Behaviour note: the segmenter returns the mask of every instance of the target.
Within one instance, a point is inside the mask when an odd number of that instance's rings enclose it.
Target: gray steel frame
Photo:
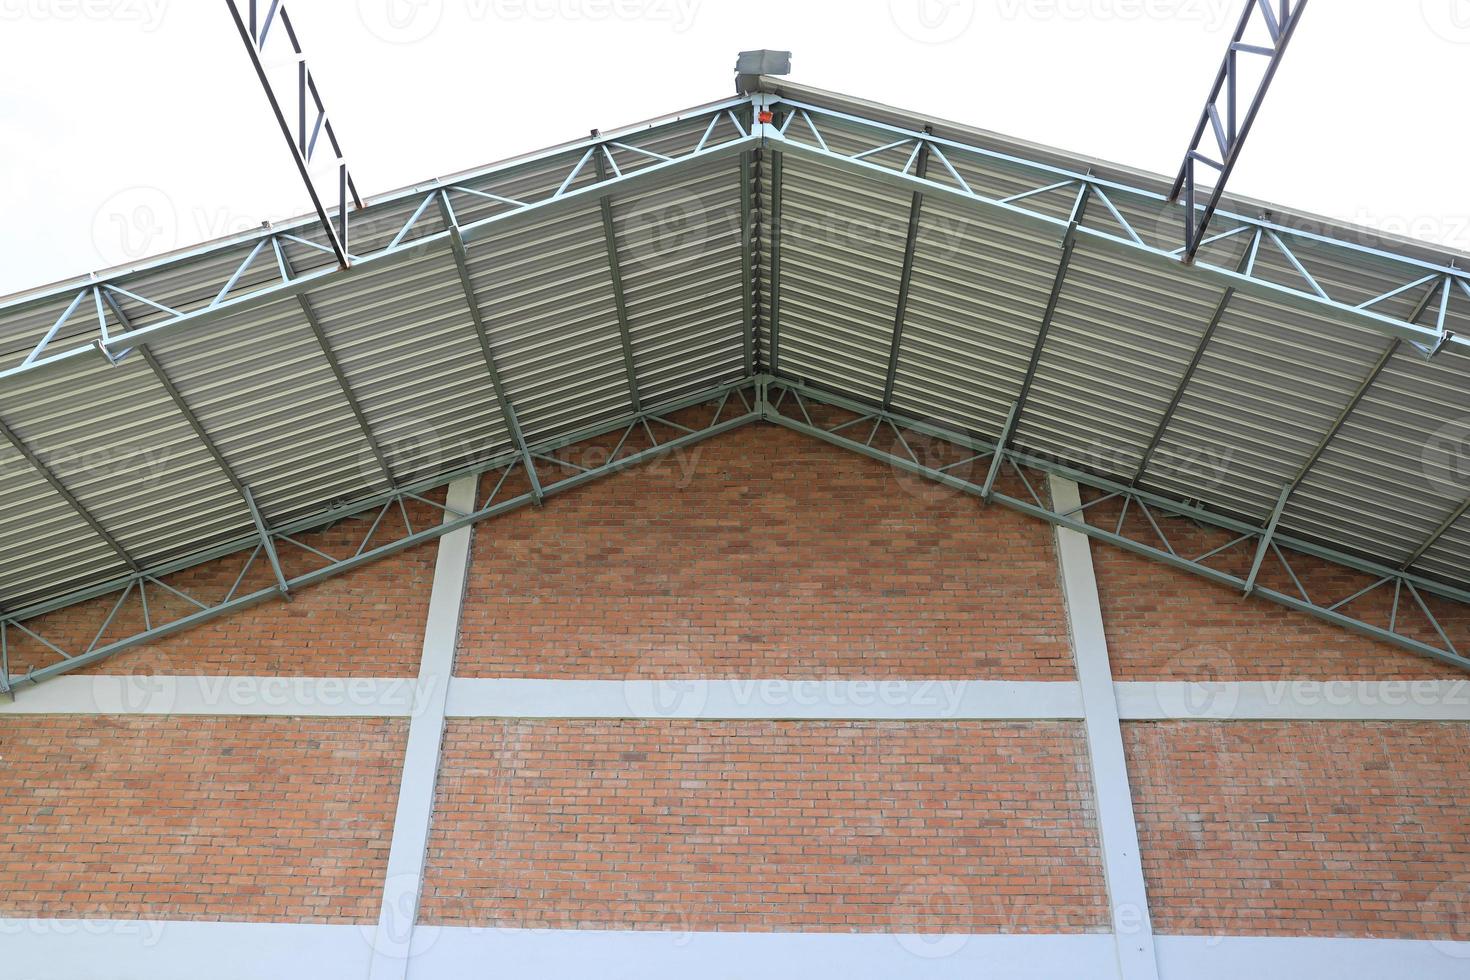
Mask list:
[[[1109,192],[1149,196],[1143,190],[797,102],[778,102],[783,122],[745,128],[736,114],[744,99],[701,108],[693,117],[708,124],[695,148],[675,157],[630,145],[636,134],[689,118],[592,138],[526,160],[566,160],[565,176],[556,191],[535,201],[505,199],[465,186],[472,176],[384,200],[417,205],[387,245],[355,260],[352,270],[330,268],[294,275],[281,250],[284,240],[327,250],[281,229],[229,243],[254,247],[207,307],[180,312],[130,291],[119,278],[63,287],[10,304],[13,309],[75,295],[66,311],[19,366],[0,372],[0,381],[96,350],[114,363],[137,349],[153,363],[147,344],[176,331],[285,296],[300,297],[308,323],[318,333],[305,293],[366,269],[441,248],[452,255],[493,384],[499,376],[464,260],[467,243],[519,217],[557,213],[559,208],[595,205],[602,209],[610,271],[619,267],[609,196],[656,182],[668,170],[715,158],[741,158],[744,330],[748,365],[758,304],[754,291],[756,208],[752,151],[767,140],[771,164],[770,323],[772,370],[652,408],[634,401],[634,412],[610,426],[529,444],[514,426],[514,406],[497,390],[516,447],[482,463],[401,486],[379,454],[386,490],[274,528],[216,449],[213,454],[249,507],[257,534],[21,608],[0,612],[0,690],[76,669],[133,646],[313,583],[444,533],[565,490],[689,443],[764,418],[980,497],[1462,668],[1470,667],[1426,605],[1424,595],[1470,604],[1470,593],[1412,573],[1413,563],[1470,505],[1461,505],[1400,569],[1278,533],[1279,513],[1310,464],[1284,489],[1272,519],[1260,526],[1139,489],[1141,472],[1125,484],[1015,450],[1008,444],[1025,411],[1024,396],[1015,400],[1002,430],[990,441],[812,386],[780,373],[780,248],[781,187],[784,154],[809,155],[913,193],[905,266],[911,265],[921,196],[946,195],[1056,233],[1063,250],[1055,281],[1064,281],[1069,244],[1082,236],[1183,268],[1181,250],[1165,251],[1146,245],[1109,197]],[[1370,324],[1395,339],[1431,356],[1445,344],[1465,342],[1443,330],[1449,291],[1470,289],[1463,272],[1234,216],[1240,227],[1217,238],[1248,232],[1253,243],[1240,267],[1220,270],[1200,260],[1191,267],[1197,275],[1226,286],[1216,320],[1239,289]],[[1402,263],[1412,281],[1365,303],[1353,306],[1253,276],[1254,256],[1267,238],[1289,256],[1293,236]],[[1054,472],[1102,495],[1085,506],[1116,498],[1146,516],[1159,541],[1148,542],[1089,524],[1053,508],[1032,487],[1029,500],[995,490],[999,475]],[[315,551],[291,536],[350,518],[366,520],[376,514],[353,556],[318,554],[328,565],[292,579],[277,571],[274,588],[235,594],[250,565],[281,542]],[[419,531],[407,522],[407,502],[467,474],[497,473],[501,481],[515,467],[525,470],[532,489],[502,501],[493,494],[471,512]],[[1249,576],[1233,575],[1207,563],[1226,549],[1188,558],[1173,546],[1156,516],[1162,512],[1234,535],[1227,549],[1254,543],[1255,556]],[[90,646],[69,652],[52,643],[30,620],[67,606],[111,595],[118,597]],[[1001,160],[1036,173],[1038,188],[997,201],[972,191],[949,158],[960,153]],[[619,456],[631,432],[655,422],[683,429],[662,417],[684,407],[719,398],[722,414],[733,397],[746,409],[638,453]],[[218,601],[200,600],[161,581],[190,566],[244,551],[252,552],[235,588]],[[1311,556],[1371,576],[1373,584],[1347,597],[1313,597],[1296,578],[1286,552]],[[902,430],[920,432],[990,461],[982,484],[921,463],[902,440]],[[802,403],[825,403],[894,430],[907,455],[889,453],[814,422]],[[46,346],[87,298],[98,309],[98,335],[86,344],[51,354]],[[614,459],[587,469],[554,456],[560,448],[623,431]],[[56,653],[56,663],[19,675],[10,673],[8,637],[24,633]],[[1352,616],[1345,607],[1368,592],[1389,587],[1395,592],[1388,628]],[[450,191],[495,198],[510,210],[467,224],[456,221]],[[875,149],[834,151],[821,134],[822,118],[874,135]],[[104,645],[100,642],[135,589],[143,610],[144,631]],[[1030,197],[1059,188],[1073,188],[1079,205],[1067,221],[1027,206]],[[196,609],[169,622],[154,622],[147,601],[149,586],[183,597]],[[1426,296],[1406,322],[1372,310],[1383,299],[1428,284]],[[1411,602],[1430,622],[1443,645],[1426,642],[1399,629],[1400,604]],[[1298,585],[1295,594],[1262,587],[1257,578],[1266,558],[1276,557]],[[243,273],[268,244],[279,278],[235,290]],[[1121,236],[1084,225],[1080,205],[1084,199],[1099,202],[1125,232]],[[137,328],[123,317],[117,297],[144,303],[166,315]],[[387,513],[395,507],[404,514],[406,534],[392,543],[372,545]],[[568,479],[538,488],[537,461],[578,470]],[[627,150],[655,161],[628,173],[618,169],[609,148]],[[887,396],[902,342],[902,302],[894,315]],[[431,206],[443,213],[445,229],[409,237]],[[882,165],[879,148],[911,145],[903,169]],[[161,372],[158,377],[207,447],[213,444]],[[920,157],[937,161],[954,184],[910,170]],[[721,119],[729,119],[740,136],[714,145],[709,140]],[[797,118],[813,133],[814,146],[785,135]],[[1440,302],[1434,328],[1416,323],[1435,298]],[[594,160],[601,179],[572,188]],[[620,310],[619,327],[628,354],[626,312]],[[1046,341],[1043,323],[1032,360],[1033,367]],[[1377,368],[1362,382],[1355,403],[1377,377]],[[780,409],[787,401],[801,410],[800,418]],[[108,329],[107,307],[122,331]]]

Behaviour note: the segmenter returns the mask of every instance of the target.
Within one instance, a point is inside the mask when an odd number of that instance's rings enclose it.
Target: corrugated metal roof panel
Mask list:
[[[158,360],[239,478],[250,488],[267,519],[277,522],[322,508],[323,503],[354,498],[377,480],[377,467],[367,443],[294,298],[281,300],[168,338],[153,345]]]
[[[882,399],[907,232],[910,196],[820,163],[789,157],[784,163],[782,206],[780,364],[785,373],[857,393],[863,397]]]

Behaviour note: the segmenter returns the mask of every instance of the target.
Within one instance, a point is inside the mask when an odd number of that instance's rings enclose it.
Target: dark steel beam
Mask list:
[[[748,149],[741,153],[740,164],[741,199],[742,296],[743,324],[743,351],[745,371],[749,377],[755,374],[754,350],[755,312],[753,253],[754,249],[753,198],[754,150]]]
[[[461,230],[446,193],[440,191],[439,204],[444,221],[450,232],[453,256],[470,315],[475,329],[486,368],[498,405],[519,455],[531,487],[531,492],[538,505],[543,497],[543,490],[529,449],[519,424],[515,410],[505,390],[495,358],[488,330],[483,320],[468,269],[466,248]]]
[[[68,505],[109,547],[130,569],[137,572],[139,565],[117,540],[65,485],[53,471],[30,448],[9,425],[0,418],[0,435],[13,447]]]
[[[633,352],[630,327],[616,241],[615,226],[612,213],[611,195],[605,194],[599,198],[599,202],[610,277],[611,277],[623,359],[630,395],[631,408],[636,413],[641,411],[641,400]],[[604,156],[606,152],[604,145],[599,145],[595,160],[598,180],[603,182],[607,177]]]
[[[1085,215],[1091,192],[1091,185],[1084,182],[1077,194],[1061,244],[1061,253],[1046,307],[1039,328],[1020,391],[1015,401],[1014,415],[1017,421],[1024,412],[1056,310],[1075,247],[1076,233]]]
[[[1235,293],[1234,288],[1226,288],[1215,308],[1171,397],[1170,401],[1155,428],[1128,485],[1135,486],[1141,481],[1176,412],[1181,400],[1220,324]],[[1251,258],[1261,237],[1261,233],[1258,229],[1253,236],[1251,246],[1244,251],[1238,265],[1238,271],[1244,271],[1251,262]]]
[[[357,422],[358,426],[374,457],[387,485],[393,485],[394,479],[390,465],[381,446],[373,433],[363,408],[358,400],[323,327],[318,316],[304,293],[297,293],[296,298],[302,313],[335,379]],[[295,274],[283,249],[273,240],[277,259],[281,269],[288,277]]]
[[[770,336],[769,368],[772,373],[779,373],[780,341],[781,277],[782,215],[784,153],[775,149],[770,149],[771,170],[770,279],[769,291],[770,295],[768,320]]]
[[[899,292],[896,306],[882,401],[883,409],[891,406],[910,288],[923,202],[923,192],[915,191],[912,195],[906,237]],[[929,154],[929,144],[921,141],[915,161],[914,174],[919,179],[926,179]],[[925,133],[930,132],[930,128],[925,126]]]

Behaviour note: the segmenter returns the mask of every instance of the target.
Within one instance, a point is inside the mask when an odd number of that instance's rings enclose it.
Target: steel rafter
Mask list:
[[[1280,533],[1274,520],[1262,527],[1016,450],[982,439],[796,380],[772,377],[765,382],[775,397],[762,405],[765,419],[971,494],[1214,581],[1469,671],[1470,660],[1454,645],[1424,599],[1425,595],[1470,605],[1470,592]],[[1107,501],[1122,501],[1123,512],[1114,528],[1103,527],[1051,506],[1029,474],[1057,474],[1097,493],[1082,509]],[[869,421],[947,443],[955,452],[958,462],[937,467],[922,463],[903,438],[904,455],[881,449],[857,435]],[[1301,583],[1288,552],[1330,562],[1366,576],[1371,583],[1354,591],[1313,596]],[[1228,543],[1193,556],[1181,552],[1170,537],[1168,519],[1221,531],[1233,537]],[[1347,611],[1353,602],[1382,588],[1394,594],[1387,626],[1356,617]],[[1257,559],[1248,577],[1208,564],[1231,550],[1254,543]],[[1267,553],[1276,558],[1297,591],[1285,592],[1258,583],[1260,567]],[[1442,642],[1435,644],[1404,632],[1401,610],[1412,605]],[[1016,476],[1028,495],[1019,498],[993,489],[993,475],[999,468]],[[1147,517],[1148,540],[1126,534],[1124,519],[1132,508]],[[817,423],[808,407],[819,404],[840,409],[849,416],[826,425]],[[989,461],[984,485],[954,471],[960,463]]]
[[[1183,219],[1185,244],[1182,257],[1186,264],[1193,261],[1222,197],[1241,150],[1307,4],[1307,0],[1247,0],[1168,198],[1171,204],[1184,197]],[[1242,119],[1239,112],[1240,89],[1239,56],[1265,57],[1267,63]],[[1196,166],[1201,164],[1216,171],[1217,175],[1202,209],[1197,206]],[[1270,42],[1262,46],[1244,42],[1244,38],[1257,12]],[[1218,160],[1202,151],[1207,126],[1214,137]]]
[[[1060,255],[1047,301],[1012,414],[1012,422],[1008,422],[1008,429],[1024,413],[1066,279],[1075,247],[1076,234],[1085,216],[1091,193],[1091,186],[1084,183],[1079,188],[1074,200],[1066,230],[1062,238]]]
[[[296,299],[305,320],[350,409],[387,485],[393,485],[394,479],[389,462],[374,433],[320,320],[305,294],[297,294]],[[282,274],[289,279],[294,273],[292,266],[276,239],[271,241],[275,257]]]
[[[1230,304],[1235,292],[1233,287],[1225,290],[1204,329],[1188,363],[1171,396],[1170,400],[1153,431],[1132,477],[1129,485],[1137,485],[1142,479],[1158,447],[1162,442],[1183,397],[1199,366]],[[1253,235],[1252,242],[1240,259],[1239,270],[1244,271],[1260,240],[1261,234],[1258,229]]]
[[[754,352],[756,292],[754,261],[755,239],[753,192],[754,170],[754,149],[747,149],[742,153],[740,163],[741,199],[741,251],[742,273],[743,357],[746,374],[753,376],[756,372]]]
[[[139,567],[138,563],[120,543],[63,483],[57,475],[18,435],[4,420],[0,418],[0,437],[7,441],[46,482],[115,554],[128,567],[135,570]]]
[[[641,412],[641,400],[632,346],[631,333],[616,241],[615,226],[612,212],[611,195],[603,194],[599,199],[599,203],[609,270],[613,291],[623,360],[629,389],[631,408],[634,413]],[[613,159],[605,144],[600,146],[596,156],[596,171],[599,182],[607,180],[606,162]]]
[[[905,243],[905,247],[883,393],[882,404],[884,408],[891,407],[893,391],[895,384],[919,230],[923,200],[923,192],[917,190],[912,193]],[[928,147],[925,143],[919,147],[913,170],[918,179],[926,179],[929,157]]]
[[[770,160],[771,178],[770,263],[769,308],[768,319],[771,347],[768,361],[771,372],[779,371],[780,343],[781,281],[781,256],[783,213],[783,155],[779,149],[766,149]]]
[[[195,555],[146,568],[64,599],[39,604],[0,616],[0,636],[6,667],[0,674],[0,692],[76,670],[143,643],[150,642],[277,597],[281,597],[455,530],[539,501],[538,495],[529,491],[513,495],[504,494],[510,476],[522,465],[520,453],[503,453],[475,465],[389,489],[366,498],[270,529],[257,515],[256,533]],[[754,381],[747,379],[660,404],[607,424],[530,445],[535,458],[564,471],[564,477],[544,486],[541,496],[550,497],[758,420],[759,412],[753,408]],[[114,595],[108,614],[88,645],[68,650],[49,638],[41,616],[73,603]],[[162,581],[174,572],[235,554],[248,554],[245,564],[223,596],[204,596]],[[302,534],[348,521],[357,521],[363,533],[351,553],[328,554],[298,539]],[[474,508],[463,514],[429,499],[426,495],[463,477],[488,474]],[[56,661],[22,673],[12,673],[8,666],[17,636],[24,636],[51,651]],[[136,595],[143,604],[145,629],[105,644],[101,642],[126,602]],[[290,577],[274,556],[275,542],[286,542],[325,561],[325,565]],[[590,467],[557,455],[562,451],[618,434],[618,444],[602,463]],[[187,603],[189,611],[168,619],[156,608],[150,615],[142,589],[150,585]],[[241,592],[246,576],[264,551],[272,569],[272,586]],[[430,506],[445,514],[447,519],[416,530],[408,518],[409,502]],[[714,406],[709,420],[697,428],[669,417],[698,405]],[[405,517],[402,535],[386,540],[387,515],[396,510]],[[652,445],[637,451],[630,449],[633,432],[649,432]],[[674,434],[659,442],[651,422]]]
[[[600,195],[629,192],[654,185],[669,174],[708,161],[737,156],[759,140],[745,131],[721,142],[713,141],[714,124],[729,117],[729,107],[744,104],[736,98],[706,108],[693,116],[673,117],[536,154],[448,181],[388,195],[368,203],[363,220],[379,220],[383,209],[412,208],[409,218],[396,222],[397,231],[385,245],[350,254],[351,267],[325,266],[292,275],[277,261],[275,276],[259,283],[241,278],[263,255],[276,254],[288,244],[331,255],[331,248],[303,237],[311,231],[313,220],[303,219],[188,252],[183,256],[147,262],[115,275],[47,288],[0,305],[0,317],[66,302],[63,312],[12,364],[0,366],[0,383],[76,359],[100,356],[114,362],[130,350],[265,304],[341,283],[351,277],[414,260],[429,251],[452,252],[452,235],[449,228],[411,236],[420,218],[445,192],[492,200],[504,206],[500,212],[460,225],[459,234],[469,244],[519,223],[594,204]],[[209,302],[180,309],[142,287],[128,288],[134,278],[229,249],[249,249]],[[57,339],[98,285],[147,309],[150,319],[129,331],[111,334],[102,328],[68,340],[61,350]],[[482,189],[485,182],[531,165],[552,163],[564,169],[565,177],[558,186],[532,199],[504,197]],[[571,186],[592,160],[591,148],[600,144],[636,155],[646,155],[652,162],[599,183]],[[703,138],[677,153],[656,153],[637,144],[666,136],[670,128],[686,126],[690,118],[711,122]]]
[[[1416,324],[1380,311],[1384,302],[1428,280],[1447,277],[1457,291],[1470,298],[1470,279],[1464,270],[1271,222],[1218,210],[1234,227],[1201,240],[1200,247],[1245,234],[1260,244],[1268,240],[1297,272],[1301,285],[1285,285],[1259,273],[1253,260],[1243,270],[1215,264],[1205,251],[1186,264],[1183,248],[1167,249],[1150,245],[1113,201],[1113,195],[1158,210],[1168,205],[1166,195],[1140,187],[822,107],[784,97],[778,104],[789,113],[769,137],[773,147],[791,156],[813,158],[903,190],[943,196],[1064,241],[1070,222],[1037,205],[1036,198],[1053,190],[1085,186],[1105,204],[1116,229],[1079,224],[1073,236],[1162,269],[1214,283],[1307,312],[1324,314],[1410,342],[1427,358],[1447,344],[1470,346],[1470,338]],[[1293,248],[1293,243],[1311,243],[1324,264],[1357,260],[1396,270],[1405,283],[1360,303],[1338,298],[1312,274]],[[987,196],[971,188],[950,157],[1033,174],[1036,188],[1002,198]],[[913,156],[901,167],[879,152],[901,146],[926,147],[943,164],[949,180],[919,178],[910,172]],[[822,134],[824,125],[841,129],[841,151]],[[871,146],[851,146],[855,140],[867,140]]]
[[[157,357],[147,346],[138,348],[138,353],[207,452],[225,477],[246,504],[248,510],[251,506],[245,485],[221,451],[159,361]],[[126,331],[133,327],[128,318],[106,285],[95,287],[99,302],[98,315],[105,331],[105,313],[99,304],[103,302]],[[124,355],[118,356],[117,360],[121,360]]]
[[[469,272],[466,246],[456,217],[446,194],[441,191],[439,202],[445,223],[450,229],[455,264],[488,374],[498,406],[514,444],[520,453],[526,475],[531,485],[533,495],[539,503],[542,496],[542,488],[528,447],[518,421],[516,413],[505,389],[500,371],[497,365],[488,329],[484,322]]]

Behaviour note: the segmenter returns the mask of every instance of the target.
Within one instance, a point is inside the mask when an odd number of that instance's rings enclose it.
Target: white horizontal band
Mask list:
[[[836,975],[852,980],[888,980],[893,977],[1017,980],[1112,978],[1115,974],[1111,934],[1030,935],[671,932],[604,930],[536,930],[418,925],[408,964],[408,980],[481,980],[488,975],[556,980],[628,976],[648,980],[684,980],[696,976],[797,980]],[[376,927],[334,924],[229,923],[110,920],[0,919],[6,975],[46,980],[71,980],[79,976],[146,976],[153,980],[195,980],[203,976],[243,980],[310,980],[365,976]],[[1156,936],[1161,975],[1166,980],[1298,980],[1312,976],[1351,980],[1413,977],[1417,980],[1461,980],[1470,970],[1470,943],[1378,939],[1170,936]]]
[[[863,720],[1038,720],[1082,718],[1078,683],[962,680],[569,680],[453,678],[448,684],[448,717]],[[18,691],[13,702],[0,697],[0,714],[102,714],[366,717],[403,717],[412,714],[415,678],[234,677],[191,675],[66,675]],[[1248,720],[1445,721],[1470,722],[1470,680],[1224,682],[1119,682],[1114,685],[1121,720]]]

